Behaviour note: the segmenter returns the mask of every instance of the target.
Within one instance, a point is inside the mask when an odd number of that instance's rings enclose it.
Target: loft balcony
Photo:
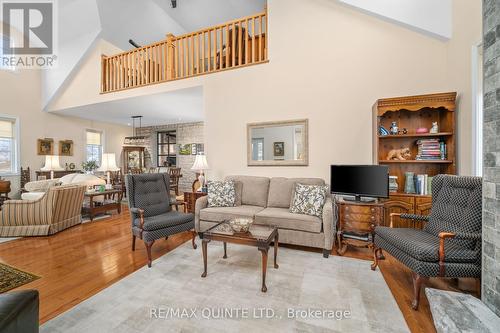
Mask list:
[[[110,56],[101,55],[101,93],[106,93],[171,81],[263,63],[268,62],[267,41],[267,12],[265,11],[253,15],[226,22],[222,24],[178,36],[167,34],[166,39],[152,44]]]

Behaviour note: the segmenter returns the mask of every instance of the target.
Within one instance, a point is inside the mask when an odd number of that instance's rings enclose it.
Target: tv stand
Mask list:
[[[368,203],[372,203],[377,201],[377,199],[373,198],[364,198],[359,195],[355,195],[354,198],[350,197],[343,197],[343,200],[346,201],[355,202]]]
[[[348,246],[373,248],[373,238],[374,228],[379,225],[383,225],[384,212],[382,203],[376,202],[369,203],[355,200],[347,201],[344,199],[337,199],[336,203],[339,209],[339,219],[337,235],[337,251],[339,255],[343,255],[346,251]]]

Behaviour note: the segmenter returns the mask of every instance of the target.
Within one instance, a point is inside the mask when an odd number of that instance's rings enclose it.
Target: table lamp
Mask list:
[[[118,171],[119,169],[116,164],[115,154],[113,153],[104,153],[102,156],[101,166],[97,169],[97,171],[106,172],[107,174],[107,180],[106,189],[111,189],[112,185],[110,179],[110,172],[113,171]]]
[[[59,160],[59,156],[55,155],[46,155],[45,165],[39,170],[44,171],[50,171],[50,178],[54,180],[54,171],[59,171],[64,170],[60,165]]]
[[[209,169],[207,161],[206,156],[202,154],[197,154],[193,166],[192,165],[191,170],[198,171],[200,174],[198,178],[199,181],[201,186],[200,187],[200,188],[203,192],[205,188],[205,182],[206,180],[204,174],[204,170],[205,170]]]

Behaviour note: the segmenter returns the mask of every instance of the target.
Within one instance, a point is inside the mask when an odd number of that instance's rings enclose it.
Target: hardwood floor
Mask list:
[[[121,214],[114,215],[108,219],[87,223],[73,227],[50,237],[37,237],[20,239],[0,244],[0,261],[26,271],[42,277],[17,289],[38,289],[40,293],[40,322],[43,323],[93,295],[147,264],[145,246],[138,240],[135,253],[131,251],[131,233],[128,209],[124,208]],[[413,311],[410,305],[412,297],[412,283],[410,271],[386,253],[386,260],[380,262],[380,269],[396,300],[412,332],[435,332],[428,303],[423,294],[419,311]],[[183,233],[171,237],[167,240],[156,241],[152,251],[153,258],[157,258],[179,246],[190,239],[190,233]],[[349,249],[345,255],[349,257],[371,260],[371,252],[365,249]],[[431,279],[427,286],[443,289],[452,289],[452,284],[446,280]],[[475,285],[473,281],[465,281],[472,291]],[[317,251],[308,248],[288,246],[300,250]],[[368,266],[366,274],[372,273]],[[325,264],[329,263],[325,258]]]

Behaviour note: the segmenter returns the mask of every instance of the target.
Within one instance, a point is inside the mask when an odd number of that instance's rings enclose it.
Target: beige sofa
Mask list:
[[[329,195],[324,206],[322,218],[300,214],[294,214],[289,212],[292,196],[296,183],[315,185],[325,185],[324,180],[316,178],[288,178],[276,177],[272,178],[249,176],[229,176],[225,180],[234,180],[236,187],[236,207],[208,207],[208,197],[201,197],[196,201],[195,214],[195,227],[197,231],[203,230],[219,222],[236,217],[253,217],[255,224],[266,225],[273,225],[279,227],[279,242],[283,243],[322,248],[324,257],[327,258],[333,246],[335,231],[335,226],[332,200]]]

